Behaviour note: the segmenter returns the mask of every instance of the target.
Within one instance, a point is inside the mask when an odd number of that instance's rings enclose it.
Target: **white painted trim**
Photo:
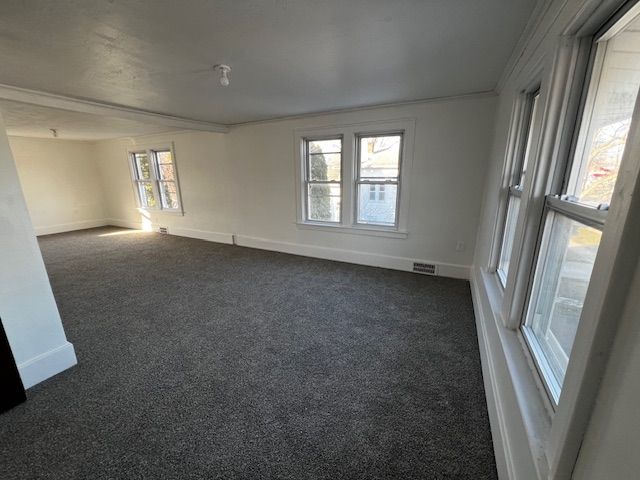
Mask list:
[[[509,59],[502,72],[495,89],[496,93],[500,94],[509,78],[514,74],[518,65],[522,60],[525,50],[532,42],[534,35],[541,30],[542,23],[550,8],[554,4],[554,0],[538,0],[520,37]]]
[[[233,234],[208,231],[193,229],[189,229],[172,227],[168,227],[168,234],[172,235],[181,236],[197,239],[205,240],[218,243],[233,244],[234,242]]]
[[[469,266],[456,264],[444,263],[430,260],[391,256],[371,253],[279,241],[245,235],[172,227],[168,227],[168,234],[211,241],[219,243],[230,244],[246,247],[292,254],[356,264],[405,271],[412,271],[414,262],[433,264],[437,265],[437,272],[438,276],[469,280]],[[111,218],[107,220],[108,225],[139,230],[143,230],[143,223]],[[159,227],[158,223],[151,223],[151,231],[157,232]]]
[[[59,95],[7,85],[0,84],[0,98],[7,100],[77,112],[125,119],[180,129],[185,129],[224,133],[229,131],[227,126],[216,123],[179,117],[117,105]]]
[[[401,231],[393,229],[375,228],[371,228],[364,226],[344,226],[339,224],[335,225],[329,224],[318,224],[311,222],[297,222],[296,224],[298,229],[305,230],[312,230],[348,234],[373,236],[382,237],[407,239],[408,235],[408,231]]]
[[[37,236],[53,234],[86,229],[99,227],[108,225],[108,219],[97,219],[95,220],[87,220],[55,225],[43,226],[39,226],[33,227]]]
[[[483,312],[477,282],[474,281],[472,272],[471,277],[471,284],[472,298],[475,316],[484,385],[493,443],[498,476],[500,480],[510,479],[514,478],[515,467],[510,447],[508,427],[505,411],[500,393],[499,380],[496,371],[494,355],[490,346],[487,328],[487,320]]]
[[[67,342],[65,344],[48,351],[19,364],[18,368],[25,390],[71,367],[77,364],[77,361],[74,348],[71,343]]]
[[[538,385],[530,367],[524,349],[518,338],[518,333],[505,327],[500,317],[500,302],[496,290],[489,287],[486,276],[496,274],[484,274],[476,268],[471,269],[471,289],[476,321],[487,403],[491,426],[499,478],[504,479],[542,480],[548,478],[549,467],[544,448],[551,426],[551,419],[545,405],[542,401]]]
[[[168,234],[210,241],[218,243],[233,244],[233,233],[217,232],[202,230],[168,226]],[[107,225],[131,229],[158,232],[160,226],[164,226],[155,222],[146,227],[140,222],[111,218],[106,220]]]
[[[278,241],[263,238],[241,235],[235,235],[236,245],[247,247],[280,252],[310,257],[344,262],[362,265],[378,267],[404,271],[412,271],[414,262],[436,264],[438,269],[438,276],[465,279],[469,279],[469,267],[464,265],[449,264],[430,260],[391,256],[357,251]]]
[[[447,96],[426,98],[392,103],[377,104],[315,112],[303,114],[271,118],[253,121],[230,124],[227,126],[232,129],[236,127],[240,127],[250,125],[258,125],[268,123],[313,118],[337,114],[342,114],[380,109],[395,108],[395,107],[427,104],[436,103],[443,103],[462,100],[467,100],[487,98],[492,98],[497,96],[496,92],[492,90],[491,91],[471,92],[463,94]]]
[[[107,225],[112,226],[130,229],[139,230],[145,230],[144,226],[142,222],[131,221],[122,219],[109,218],[107,221]]]

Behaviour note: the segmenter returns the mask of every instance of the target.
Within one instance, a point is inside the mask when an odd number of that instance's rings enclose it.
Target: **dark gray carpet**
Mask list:
[[[496,475],[468,282],[262,251],[164,235],[106,228],[42,237],[40,243],[69,340],[75,345],[80,365],[29,390],[28,402],[0,417],[0,475],[2,479],[307,479],[494,479]]]

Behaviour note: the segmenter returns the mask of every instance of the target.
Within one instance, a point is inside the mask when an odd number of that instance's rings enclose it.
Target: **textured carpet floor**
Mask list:
[[[157,234],[107,228],[41,237],[40,244],[69,340],[75,345],[79,365],[29,390],[28,402],[0,417],[0,479],[15,479],[333,479],[494,479],[496,475],[468,282],[261,251]]]

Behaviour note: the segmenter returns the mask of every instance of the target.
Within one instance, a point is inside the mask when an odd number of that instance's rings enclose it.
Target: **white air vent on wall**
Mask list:
[[[159,233],[166,234],[168,233],[168,228],[166,227],[159,227]]]
[[[437,275],[437,266],[433,264],[430,264],[414,262],[413,266],[413,270],[414,272],[426,274],[431,275]]]

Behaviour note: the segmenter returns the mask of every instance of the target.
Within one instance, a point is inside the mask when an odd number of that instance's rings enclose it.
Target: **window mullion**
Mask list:
[[[342,142],[342,185],[341,189],[342,195],[341,224],[346,227],[350,227],[356,223],[355,210],[356,200],[355,196],[357,191],[356,184],[357,179],[356,152],[356,144],[354,134],[350,131],[346,129]]]
[[[155,198],[156,208],[160,210],[163,209],[162,200],[160,192],[160,185],[157,158],[154,150],[148,149],[147,152],[150,164],[150,170],[152,182],[151,182],[154,198]]]

